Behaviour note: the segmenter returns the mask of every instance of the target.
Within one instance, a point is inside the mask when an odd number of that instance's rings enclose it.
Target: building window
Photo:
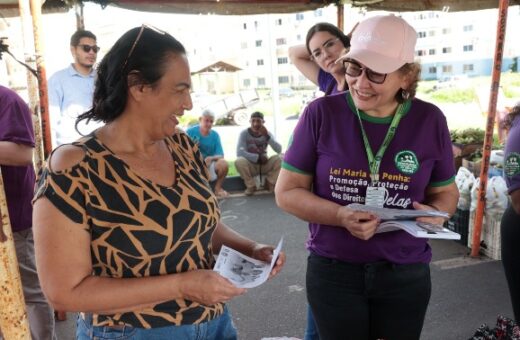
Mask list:
[[[474,70],[474,65],[472,64],[464,64],[463,67],[463,71],[464,73],[473,72]]]
[[[258,21],[254,21],[254,25],[255,29],[258,28]]]
[[[474,51],[473,50],[473,45],[464,45],[463,47],[463,51],[466,52]]]
[[[442,34],[449,34],[451,31],[451,29],[449,28],[443,28],[442,30]]]
[[[433,66],[434,67],[429,67],[428,72],[431,74],[436,74],[437,72],[437,68]]]
[[[296,20],[299,21],[303,20],[304,18],[304,14],[302,13],[297,13],[296,16]]]
[[[244,87],[248,87],[252,84],[251,83],[250,79],[244,79],[243,81],[243,85]]]
[[[264,64],[264,60],[262,59],[258,59],[257,62],[257,66],[263,66]]]
[[[442,49],[442,53],[444,54],[451,53],[451,49],[452,51],[451,47],[445,47]]]
[[[314,12],[314,16],[317,17],[321,17],[323,15],[322,10],[323,9],[316,9]]]
[[[280,26],[281,24],[282,26],[282,19],[281,18],[276,20],[276,25]]]
[[[260,86],[265,86],[266,80],[265,82],[265,78],[258,78],[257,81],[257,86],[262,87]]]
[[[286,57],[279,57],[278,60],[278,64],[287,64],[288,62],[288,58]]]
[[[241,49],[246,49],[248,46],[247,42],[242,42],[241,45]]]
[[[287,44],[286,43],[286,38],[279,38],[277,39],[276,40],[276,45],[278,46]]]
[[[464,32],[468,32],[473,31],[473,25],[465,25],[464,27],[463,25],[463,30]]]
[[[285,83],[289,83],[289,76],[279,76],[278,78],[278,82],[281,84]]]
[[[418,32],[418,38],[425,38],[426,36],[426,32],[422,31],[420,32]]]
[[[247,28],[247,23],[243,23],[243,29],[246,30]]]
[[[434,49],[429,49],[429,55],[435,55],[436,54],[436,50]]]
[[[257,47],[261,47],[262,45],[262,40],[256,40],[255,45]]]
[[[426,54],[426,50],[417,50],[416,53],[417,56],[425,56]]]
[[[435,32],[436,31],[432,30],[428,32],[428,36],[432,37],[435,36]]]
[[[442,68],[442,72],[445,73],[452,73],[452,65],[443,65]]]

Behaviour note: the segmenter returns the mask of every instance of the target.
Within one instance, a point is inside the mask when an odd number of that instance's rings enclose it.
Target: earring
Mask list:
[[[401,89],[401,96],[403,100],[408,100],[410,96],[410,94],[407,90],[403,89]]]

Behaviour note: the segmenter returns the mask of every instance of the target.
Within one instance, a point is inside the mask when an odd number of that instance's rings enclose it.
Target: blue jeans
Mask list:
[[[321,340],[371,340],[375,339],[396,340],[419,340],[431,292],[431,285],[429,265],[425,263],[398,265],[386,262],[359,264],[348,263],[312,254],[309,256],[306,277],[307,295]]]
[[[171,339],[194,340],[237,340],[237,333],[227,308],[225,308],[223,314],[219,317],[210,321],[198,324],[175,326],[174,325],[165,327],[147,329],[143,328],[136,328],[129,326],[119,326],[115,327],[103,326],[92,326],[92,319],[91,315],[87,315],[85,320],[78,314],[76,334],[76,339],[81,340],[95,339],[96,340],[113,339],[124,340],[122,339],[137,340],[158,340]]]
[[[319,336],[318,332],[314,318],[312,311],[309,305],[307,307],[307,323],[304,336],[304,340],[319,340]]]

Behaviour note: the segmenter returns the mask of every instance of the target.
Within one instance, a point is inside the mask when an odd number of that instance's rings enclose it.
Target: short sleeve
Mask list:
[[[438,142],[440,146],[440,157],[435,162],[430,181],[430,185],[434,187],[439,187],[447,185],[454,182],[455,170],[451,138],[446,120],[443,114],[439,111],[438,134]]]
[[[219,155],[224,156],[224,153],[221,141],[219,134],[215,131],[215,140],[216,146],[215,151],[215,155]]]
[[[34,147],[35,144],[34,139],[34,133],[30,109],[21,98],[15,98],[8,103],[9,104],[3,106],[0,110],[0,126],[4,128],[0,128],[0,140],[27,145]]]
[[[83,224],[87,223],[86,210],[86,196],[85,196],[87,185],[84,174],[86,170],[77,165],[70,169],[57,173],[51,172],[47,165],[42,167],[38,175],[33,202],[42,197],[46,198],[62,213],[75,223]]]
[[[284,157],[284,161],[282,165],[284,169],[305,174],[314,174],[317,160],[317,149],[319,138],[319,131],[320,121],[317,114],[315,105],[317,100],[306,107],[297,125],[289,142],[289,145]]]

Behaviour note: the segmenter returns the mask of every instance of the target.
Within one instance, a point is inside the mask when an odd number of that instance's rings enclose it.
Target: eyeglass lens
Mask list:
[[[385,81],[387,74],[375,72],[368,68],[364,67],[357,63],[352,61],[347,60],[342,64],[344,64],[345,72],[348,75],[352,77],[359,77],[362,73],[364,69],[367,78],[372,82],[377,84],[381,84]]]
[[[99,47],[95,45],[91,46],[92,45],[81,44],[83,45],[79,45],[83,50],[84,52],[88,53],[92,50],[96,53],[98,52],[100,48]]]

